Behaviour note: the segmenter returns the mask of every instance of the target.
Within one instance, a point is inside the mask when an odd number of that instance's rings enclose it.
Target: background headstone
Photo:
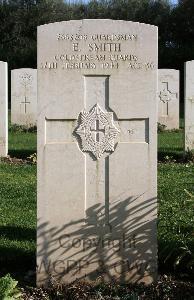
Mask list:
[[[0,61],[0,156],[2,157],[6,157],[8,153],[8,70],[7,72],[8,68],[7,63],[5,62]]]
[[[159,101],[158,110],[158,123],[166,125],[166,129],[175,129],[179,128],[179,76],[179,72],[178,70],[170,69],[159,69],[158,72],[158,103]]]
[[[37,69],[22,68],[24,69],[16,69],[11,71],[11,123],[21,125],[32,126],[36,125],[37,121]]]
[[[185,111],[185,151],[186,151],[194,149],[194,59],[193,61],[189,61],[185,63],[185,75],[184,73],[185,79]]]
[[[78,20],[45,25],[38,28],[38,162],[38,205],[37,284],[46,284],[50,277],[63,281],[72,281],[78,278],[93,280],[102,275],[106,280],[117,279],[123,282],[138,281],[150,282],[157,276],[157,237],[156,232],[157,210],[156,192],[157,148],[156,142],[157,128],[157,27],[149,25],[124,21],[102,20]]]

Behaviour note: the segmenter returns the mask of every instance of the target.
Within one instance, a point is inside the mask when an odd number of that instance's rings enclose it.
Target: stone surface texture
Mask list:
[[[0,61],[0,157],[6,157],[8,153],[8,66],[6,62],[4,62]]]
[[[166,125],[166,129],[178,129],[179,127],[179,72],[178,70],[170,69],[159,69],[158,72],[158,104],[159,102],[158,111],[158,122],[164,125]]]
[[[192,61],[185,62],[185,75],[184,73],[185,79],[185,89],[184,93],[185,97],[184,102],[185,110],[185,151],[192,150],[194,149],[194,60]]]
[[[16,69],[11,71],[11,123],[21,125],[32,126],[36,125],[37,121],[37,69],[23,68],[21,69]]]
[[[157,151],[157,42],[157,27],[149,25],[124,21],[102,20],[77,20],[38,26],[38,193],[37,268],[37,285],[47,284],[50,277],[63,282],[71,282],[77,278],[81,279],[94,280],[101,276],[106,280],[116,279],[121,282],[152,282],[157,275],[157,235],[156,231],[157,211],[156,189]]]

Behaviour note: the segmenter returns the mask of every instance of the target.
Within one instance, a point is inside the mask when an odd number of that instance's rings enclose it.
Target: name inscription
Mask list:
[[[64,43],[64,49],[63,53],[55,54],[50,61],[40,62],[40,69],[62,69],[71,70],[92,69],[90,70],[99,69],[113,69],[117,70],[121,65],[126,67],[129,70],[143,70],[147,71],[155,69],[155,63],[151,61],[143,61],[134,53],[124,53],[125,50],[121,48],[126,48],[125,45],[129,43],[133,43],[135,45],[138,41],[138,35],[129,33],[125,34],[95,34],[91,35],[83,34],[71,34],[57,33],[56,40],[60,43]]]

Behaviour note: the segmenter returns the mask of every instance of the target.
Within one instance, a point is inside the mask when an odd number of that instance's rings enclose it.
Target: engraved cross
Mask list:
[[[94,126],[96,128],[92,129],[94,128],[91,128],[91,131],[95,133],[95,141],[98,142],[100,141],[100,135],[102,132],[104,136],[105,132],[105,129],[103,128],[101,128],[100,123],[100,121],[98,120],[96,120]]]
[[[27,111],[27,104],[29,104],[31,103],[27,101],[27,97],[25,95],[25,101],[20,103],[20,104],[24,104],[24,112],[26,115]]]
[[[162,115],[164,116],[168,116],[169,114],[169,101],[173,100],[173,99],[177,98],[178,94],[176,92],[174,93],[170,91],[168,82],[162,82],[164,88],[160,92],[159,97],[163,104],[162,107]]]
[[[165,85],[163,90],[159,92],[161,93],[159,95],[161,101],[165,102],[164,103],[169,101],[173,99],[173,95],[176,99],[177,98],[177,94],[176,92],[174,93],[169,90],[168,82],[163,82],[163,85]]]

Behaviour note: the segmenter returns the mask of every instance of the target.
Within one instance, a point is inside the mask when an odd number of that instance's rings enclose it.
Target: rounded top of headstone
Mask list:
[[[178,78],[179,78],[179,75],[180,71],[175,69],[158,69],[158,73],[159,77],[164,77],[162,76],[169,77],[173,77],[171,76]]]
[[[7,62],[1,61],[0,60],[0,64],[3,64],[7,65]]]
[[[13,69],[10,71],[14,72],[12,71],[16,72],[20,72],[31,71],[37,71],[37,69],[33,68],[19,68],[17,69]]]
[[[179,70],[175,69],[165,68],[161,68],[157,70],[160,71],[178,71],[179,73]]]
[[[194,60],[189,60],[191,61],[186,61],[185,64],[193,64],[194,62]]]
[[[122,20],[104,19],[82,19],[80,20],[73,20],[57,22],[45,24],[38,26],[38,28],[40,28],[48,26],[54,26],[72,24],[80,24],[84,25],[97,23],[102,25],[103,26],[103,24],[113,24],[130,25],[134,25],[144,27],[149,27],[154,29],[157,30],[158,28],[157,26],[149,24],[137,22]],[[107,29],[103,27],[103,31],[104,30]]]

